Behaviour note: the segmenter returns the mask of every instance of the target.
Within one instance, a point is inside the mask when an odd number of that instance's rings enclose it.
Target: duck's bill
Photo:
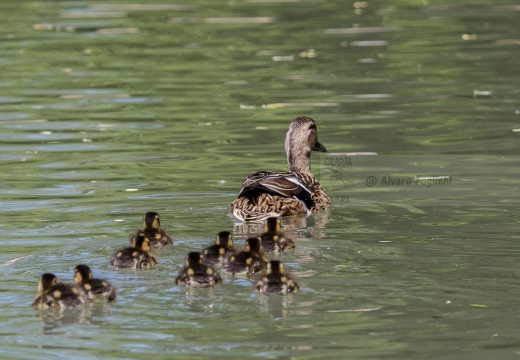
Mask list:
[[[316,142],[313,147],[312,150],[313,151],[328,152],[327,151],[326,147],[322,145],[322,144],[317,141]]]

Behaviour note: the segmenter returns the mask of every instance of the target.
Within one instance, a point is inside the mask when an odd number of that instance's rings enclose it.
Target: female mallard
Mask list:
[[[289,238],[285,237],[284,233],[281,230],[281,220],[276,217],[271,217],[266,220],[265,227],[265,232],[258,236],[261,240],[263,250],[266,252],[283,252],[287,248],[294,248],[295,244],[293,240]]]
[[[32,305],[40,309],[59,309],[83,307],[86,305],[87,301],[86,294],[79,287],[61,283],[57,283],[57,279],[56,276],[50,273],[43,273],[39,279],[37,295],[33,301]]]
[[[243,182],[237,198],[231,205],[230,215],[242,221],[260,221],[270,217],[288,216],[293,215],[307,216],[312,212],[331,207],[331,202],[325,191],[312,174],[310,168],[310,151],[316,151],[327,152],[326,148],[318,142],[316,125],[313,119],[306,117],[297,117],[291,123],[285,139],[285,148],[290,172],[280,171],[269,172],[261,171],[248,176]]]
[[[116,295],[116,291],[115,287],[106,280],[102,279],[93,278],[92,272],[89,266],[81,264],[75,267],[74,272],[74,277],[73,279],[75,284],[82,289],[90,300],[102,299],[106,299],[109,301],[113,301]]]
[[[218,233],[214,244],[204,248],[202,252],[203,256],[203,263],[209,265],[220,263],[225,257],[232,253],[238,252],[233,242],[232,235],[229,231],[223,231]]]
[[[223,271],[231,275],[251,275],[265,269],[266,263],[262,249],[260,239],[256,238],[248,238],[246,241],[244,250],[234,254],[232,254],[225,259]]]
[[[158,213],[154,212],[146,212],[143,217],[143,228],[137,231],[135,235],[134,234],[130,240],[130,244],[133,246],[134,241],[137,236],[142,235],[146,237],[150,240],[152,246],[157,248],[161,248],[164,246],[173,244],[173,240],[164,230],[160,229],[160,218]]]
[[[199,252],[190,252],[186,257],[185,265],[176,279],[176,284],[179,285],[184,284],[187,286],[211,286],[222,282],[222,279],[219,274],[215,272],[213,268],[207,265],[203,264],[203,255]]]
[[[133,246],[119,250],[111,256],[110,264],[113,270],[125,269],[146,269],[153,268],[157,262],[156,258],[150,253],[151,248],[149,239],[141,235],[138,235],[133,242]]]
[[[293,278],[285,273],[283,265],[280,261],[273,260],[268,263],[267,268],[266,275],[256,282],[255,290],[265,293],[275,293],[284,294],[296,292],[299,290],[299,285],[292,279]]]

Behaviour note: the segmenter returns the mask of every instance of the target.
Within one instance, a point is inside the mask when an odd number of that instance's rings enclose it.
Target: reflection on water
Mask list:
[[[297,237],[311,238],[320,237],[320,232],[317,230],[325,227],[331,210],[329,209],[325,209],[305,218],[299,217],[287,217],[282,219],[282,230],[289,235]],[[265,222],[243,222],[233,221],[233,233],[242,236],[247,237],[254,236],[265,231]]]
[[[514,312],[518,296],[516,181],[518,142],[518,6],[509,4],[420,4],[317,2],[286,0],[251,0],[225,3],[201,0],[185,4],[102,2],[0,2],[2,31],[0,97],[1,202],[0,243],[0,275],[3,285],[0,353],[7,358],[144,358],[246,357],[411,358],[461,358],[485,351],[492,358],[513,357],[518,342]],[[320,138],[335,157],[352,157],[352,166],[313,157],[313,170],[333,199],[334,209],[308,218],[284,218],[283,229],[296,243],[296,249],[276,255],[300,284],[301,292],[288,296],[258,294],[253,291],[254,278],[225,277],[222,285],[207,289],[186,289],[173,284],[187,252],[203,249],[220,230],[233,231],[238,243],[263,230],[263,224],[235,224],[226,215],[244,176],[260,169],[287,169],[283,143],[289,121],[299,115],[312,116],[319,124]],[[69,281],[74,266],[85,262],[119,289],[115,304],[97,304],[80,311],[36,311],[29,306],[40,274],[48,270]],[[174,238],[174,246],[157,252],[159,263],[153,271],[115,272],[108,268],[109,255],[126,244],[147,210],[160,212],[164,227]],[[447,175],[452,181],[450,189],[408,186],[394,179],[432,179]]]

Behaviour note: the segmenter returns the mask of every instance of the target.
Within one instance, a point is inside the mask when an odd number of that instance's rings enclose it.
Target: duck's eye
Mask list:
[[[309,126],[309,130],[316,130],[316,126],[317,125],[313,124]]]

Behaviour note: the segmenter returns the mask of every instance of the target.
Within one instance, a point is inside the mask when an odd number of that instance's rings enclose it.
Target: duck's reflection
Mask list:
[[[310,239],[320,238],[324,236],[319,230],[325,227],[328,222],[328,218],[330,214],[330,209],[326,209],[315,213],[307,217],[284,217],[280,218],[283,231],[294,238],[302,237]],[[246,237],[256,236],[265,231],[265,221],[260,222],[249,222],[233,223],[233,231],[235,235]]]

